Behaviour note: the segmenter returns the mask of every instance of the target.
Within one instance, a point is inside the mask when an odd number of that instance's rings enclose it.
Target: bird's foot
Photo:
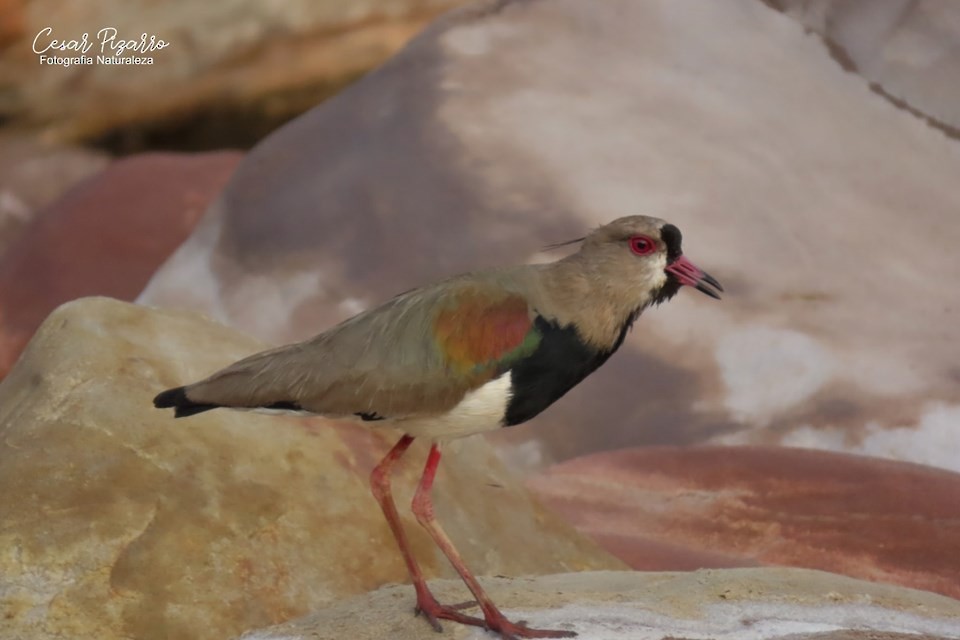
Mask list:
[[[568,630],[558,630],[536,629],[529,628],[521,621],[514,623],[510,621],[501,614],[498,616],[493,616],[485,621],[485,625],[488,630],[498,633],[505,640],[517,640],[520,638],[572,638],[577,636],[576,632]]]
[[[418,594],[417,603],[415,610],[416,615],[422,615],[428,621],[435,631],[441,632],[442,628],[438,619],[445,619],[468,625],[484,627],[486,623],[483,619],[460,613],[461,610],[476,606],[477,602],[471,601],[450,605],[441,605],[429,592],[425,594]]]
[[[568,630],[550,630],[529,628],[521,621],[513,623],[494,607],[490,609],[484,608],[484,618],[467,615],[460,611],[479,605],[475,600],[451,605],[441,605],[430,591],[418,591],[415,615],[422,615],[437,632],[443,632],[439,619],[450,620],[461,624],[478,627],[499,634],[503,640],[518,640],[522,638],[572,638],[577,636],[576,632]]]

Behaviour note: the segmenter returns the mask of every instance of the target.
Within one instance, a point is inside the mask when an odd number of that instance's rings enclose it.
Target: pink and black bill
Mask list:
[[[681,255],[666,267],[667,273],[677,279],[681,285],[691,286],[707,295],[716,299],[720,299],[719,293],[723,292],[723,288],[717,280],[696,266],[684,256]]]
[[[665,270],[668,275],[667,282],[656,297],[657,303],[667,300],[677,293],[681,286],[690,286],[715,299],[720,299],[720,295],[724,290],[719,281],[698,267],[683,255],[681,248],[682,236],[678,228],[671,224],[665,224],[661,229],[661,237],[667,249],[667,265]]]

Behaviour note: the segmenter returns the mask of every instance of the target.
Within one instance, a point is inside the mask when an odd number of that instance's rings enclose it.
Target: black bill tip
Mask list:
[[[714,277],[704,272],[694,286],[698,290],[707,295],[720,301],[721,297],[718,292],[724,292],[722,285]]]

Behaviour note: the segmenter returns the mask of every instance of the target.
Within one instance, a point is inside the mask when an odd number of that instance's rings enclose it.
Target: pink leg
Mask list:
[[[428,532],[466,584],[476,599],[484,614],[484,621],[464,622],[464,624],[478,624],[498,633],[506,640],[514,640],[519,637],[528,638],[553,638],[576,637],[576,632],[560,630],[541,630],[533,629],[509,621],[494,604],[465,564],[450,540],[435,518],[431,495],[433,483],[441,455],[439,445],[435,443],[431,448],[427,462],[412,504],[412,509],[419,522]]]
[[[445,606],[440,604],[429,590],[422,573],[412,553],[392,496],[390,477],[393,465],[405,452],[413,441],[413,437],[405,434],[373,470],[370,477],[371,489],[385,516],[401,551],[417,595],[417,613],[423,613],[435,630],[442,631],[438,618],[448,619],[467,624],[483,624],[483,620],[459,613],[458,609],[464,608],[464,605]],[[468,606],[474,603],[464,603]]]

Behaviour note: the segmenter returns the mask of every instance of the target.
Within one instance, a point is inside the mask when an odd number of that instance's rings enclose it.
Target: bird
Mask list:
[[[585,236],[552,246],[579,245],[578,250],[553,262],[496,268],[466,273],[401,294],[304,341],[251,355],[197,382],[164,391],[154,398],[156,408],[172,408],[177,419],[220,408],[291,412],[353,421],[371,428],[393,427],[403,435],[370,473],[370,486],[401,552],[416,593],[416,610],[439,632],[441,619],[484,628],[506,639],[575,637],[573,630],[535,629],[508,619],[490,599],[434,516],[431,494],[443,442],[530,421],[604,363],[620,346],[642,311],[670,300],[685,285],[719,300],[722,285],[683,255],[681,230],[662,219],[632,214],[598,227]],[[432,593],[413,554],[392,497],[390,473],[416,437],[430,441],[427,460],[410,508],[467,586],[476,601],[452,605],[441,604]],[[478,606],[483,617],[469,615],[463,610]]]

